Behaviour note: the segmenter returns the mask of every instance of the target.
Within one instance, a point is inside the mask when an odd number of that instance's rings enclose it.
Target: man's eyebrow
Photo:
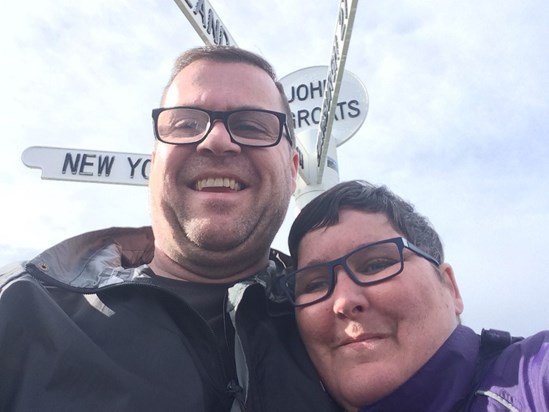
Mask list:
[[[261,107],[248,105],[243,105],[245,106],[240,106],[230,109],[231,110],[266,110],[277,111],[281,111],[280,109],[276,109],[268,108]]]
[[[280,112],[284,113],[285,112],[280,109],[266,108],[257,106],[247,105],[237,106],[231,107],[225,110],[212,110],[208,108],[206,108],[198,104],[181,104],[183,105],[173,106],[171,107],[185,107],[198,109],[212,111],[219,111],[224,112],[224,111],[247,110],[267,110]]]

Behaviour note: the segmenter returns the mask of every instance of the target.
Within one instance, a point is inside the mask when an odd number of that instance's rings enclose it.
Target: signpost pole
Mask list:
[[[328,143],[328,150],[325,158],[326,163],[321,184],[317,182],[317,175],[318,163],[316,152],[317,137],[325,86],[326,66],[314,66],[295,71],[280,79],[288,96],[294,120],[294,127],[300,156],[299,171],[296,190],[294,196],[297,204],[300,209],[316,196],[339,182],[339,168],[336,148],[350,139],[358,130],[365,120],[368,110],[368,95],[364,86],[357,77],[346,69],[341,79],[341,86],[338,96],[338,101],[333,103],[337,108]]]
[[[321,184],[322,182],[331,133],[339,91],[343,74],[355,16],[358,0],[340,0],[339,10],[329,68],[326,83],[318,133],[317,140],[317,172],[316,183]]]
[[[42,169],[42,179],[56,180],[105,183],[144,186],[148,185],[151,159],[151,155],[131,153],[98,151],[53,147],[31,146],[22,153],[22,161],[28,167]]]

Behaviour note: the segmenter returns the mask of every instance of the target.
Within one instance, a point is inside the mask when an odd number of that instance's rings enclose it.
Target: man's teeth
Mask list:
[[[241,188],[239,183],[235,179],[229,178],[223,178],[217,177],[219,178],[212,178],[202,179],[196,182],[196,187],[198,191],[202,190],[206,188],[214,188],[218,187],[223,188],[229,188],[232,190],[239,191]]]

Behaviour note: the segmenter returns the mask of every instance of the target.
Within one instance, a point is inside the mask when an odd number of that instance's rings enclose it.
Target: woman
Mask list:
[[[310,202],[302,211],[292,226],[289,239],[290,251],[297,264],[297,271],[285,275],[283,284],[289,298],[296,308],[296,316],[302,338],[328,392],[348,411],[427,411],[546,410],[549,403],[549,332],[544,332],[516,343],[505,334],[487,333],[486,343],[481,347],[481,337],[460,323],[463,304],[452,268],[445,260],[439,237],[426,218],[418,214],[411,205],[383,187],[377,187],[361,180],[339,184]],[[493,357],[483,355],[487,350],[498,353]]]

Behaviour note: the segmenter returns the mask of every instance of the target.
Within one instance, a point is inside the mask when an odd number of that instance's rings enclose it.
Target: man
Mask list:
[[[297,335],[292,313],[283,305],[268,301],[271,276],[283,266],[283,256],[270,250],[270,245],[284,218],[295,184],[297,161],[288,103],[270,65],[257,55],[237,48],[216,47],[189,50],[176,61],[173,74],[162,96],[161,108],[153,110],[154,132],[157,140],[152,156],[150,182],[152,229],[111,229],[84,234],[60,243],[25,264],[8,266],[0,276],[0,410],[19,411],[299,411],[338,410],[324,392]]]
[[[298,270],[285,275],[283,284],[296,309],[296,317],[303,340],[326,388],[347,411],[457,412],[462,411],[546,411],[549,404],[549,332],[541,332],[524,340],[514,339],[504,332],[484,331],[481,337],[460,323],[459,317],[463,310],[463,303],[452,268],[444,259],[443,248],[438,235],[426,218],[417,213],[412,206],[382,186],[375,186],[363,181],[353,181],[338,184],[314,199],[303,209],[291,228],[289,239],[290,252],[297,261]]]

